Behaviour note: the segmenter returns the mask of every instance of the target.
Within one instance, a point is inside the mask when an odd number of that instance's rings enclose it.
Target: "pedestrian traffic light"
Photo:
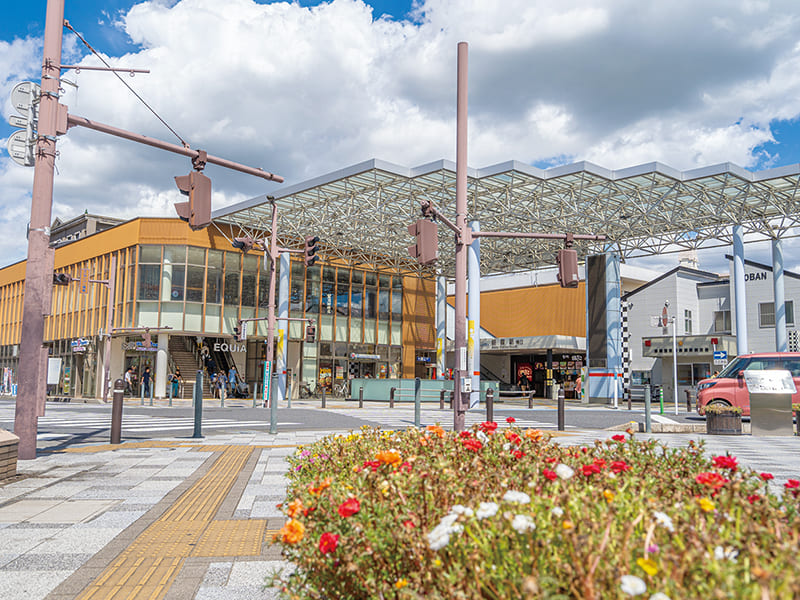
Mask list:
[[[422,219],[407,227],[410,235],[415,236],[416,240],[414,245],[408,247],[409,256],[418,260],[420,264],[425,265],[435,263],[438,259],[438,225],[434,222],[426,219]]]
[[[577,250],[572,249],[573,239],[573,234],[567,234],[565,244],[566,247],[557,252],[557,257],[558,272],[557,277],[561,287],[565,287],[574,288],[579,286]]]
[[[232,244],[234,248],[241,249],[244,254],[253,248],[254,242],[253,238],[245,237],[237,237],[233,240]]]
[[[306,343],[315,343],[315,325],[310,323],[306,328],[306,335],[305,339]]]
[[[234,334],[236,341],[242,342],[246,341],[247,337],[247,321],[238,320],[238,325],[233,328]]]
[[[319,241],[319,236],[306,236],[305,240],[304,255],[304,262],[307,267],[313,266],[319,258],[316,254],[317,250],[317,244]]]
[[[196,230],[202,229],[210,225],[211,221],[211,180],[200,172],[192,171],[188,175],[175,177],[176,184],[181,193],[189,197],[189,201],[175,204],[176,211],[181,219],[188,222],[191,229]]]
[[[72,282],[72,277],[68,274],[64,273],[53,273],[53,285],[68,285]]]

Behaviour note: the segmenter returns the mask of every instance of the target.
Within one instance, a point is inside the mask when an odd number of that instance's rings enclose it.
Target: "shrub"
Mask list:
[[[713,404],[705,406],[705,414],[724,415],[742,415],[742,408],[733,406],[718,404]]]
[[[797,549],[800,542],[799,481],[790,480],[782,497],[768,492],[769,475],[740,468],[734,456],[705,457],[700,444],[671,450],[653,440],[641,441],[621,434],[587,447],[562,446],[536,431],[485,424],[457,434],[433,427],[396,432],[367,429],[345,436],[328,437],[291,456],[287,500],[282,506],[289,519],[279,535],[285,557],[296,565],[296,571],[281,581],[284,596],[292,599],[455,598],[623,598],[642,594],[644,598],[800,598],[800,566]]]

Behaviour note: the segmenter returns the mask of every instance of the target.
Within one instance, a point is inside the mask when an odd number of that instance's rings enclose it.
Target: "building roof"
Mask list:
[[[679,265],[671,270],[635,289],[622,295],[621,299],[626,300],[630,297],[638,293],[675,274],[679,273],[697,277],[706,278],[710,281],[704,282],[698,282],[698,285],[702,285],[705,283],[717,283],[723,280],[720,276],[711,272],[694,269]]]
[[[468,220],[479,220],[482,231],[606,234],[610,245],[629,258],[732,244],[730,225],[741,222],[748,241],[761,241],[777,234],[783,237],[798,235],[792,228],[799,224],[795,199],[800,181],[800,163],[753,173],[729,162],[684,172],[656,162],[619,170],[608,170],[586,161],[544,170],[516,161],[511,161],[480,169],[468,169]],[[401,272],[421,270],[405,251],[413,241],[406,227],[420,217],[419,200],[429,200],[454,221],[455,205],[455,163],[443,160],[412,168],[372,159],[307,181],[279,188],[273,193],[278,207],[281,245],[297,247],[305,235],[320,235],[321,254],[346,258]],[[554,263],[554,253],[562,245],[555,240],[481,239],[481,273],[518,272]],[[230,236],[270,230],[270,207],[265,194],[214,212],[219,228]],[[452,277],[454,258],[452,236],[440,226],[438,268]],[[602,251],[608,244],[575,243],[580,255]],[[433,273],[433,268],[422,268],[422,272]]]

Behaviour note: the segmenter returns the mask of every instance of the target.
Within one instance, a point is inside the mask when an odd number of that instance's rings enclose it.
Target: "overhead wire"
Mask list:
[[[153,113],[156,117],[181,143],[186,148],[190,148],[190,145],[162,118],[135,90],[115,71],[111,71],[134,95],[138,99]],[[69,22],[65,20],[63,25],[77,36],[80,41],[107,67],[111,69],[111,65],[94,49],[82,35],[73,28]]]

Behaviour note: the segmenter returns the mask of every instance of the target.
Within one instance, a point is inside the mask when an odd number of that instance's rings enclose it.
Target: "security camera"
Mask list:
[[[668,307],[669,306],[669,302],[667,299],[665,302],[665,307]]]

